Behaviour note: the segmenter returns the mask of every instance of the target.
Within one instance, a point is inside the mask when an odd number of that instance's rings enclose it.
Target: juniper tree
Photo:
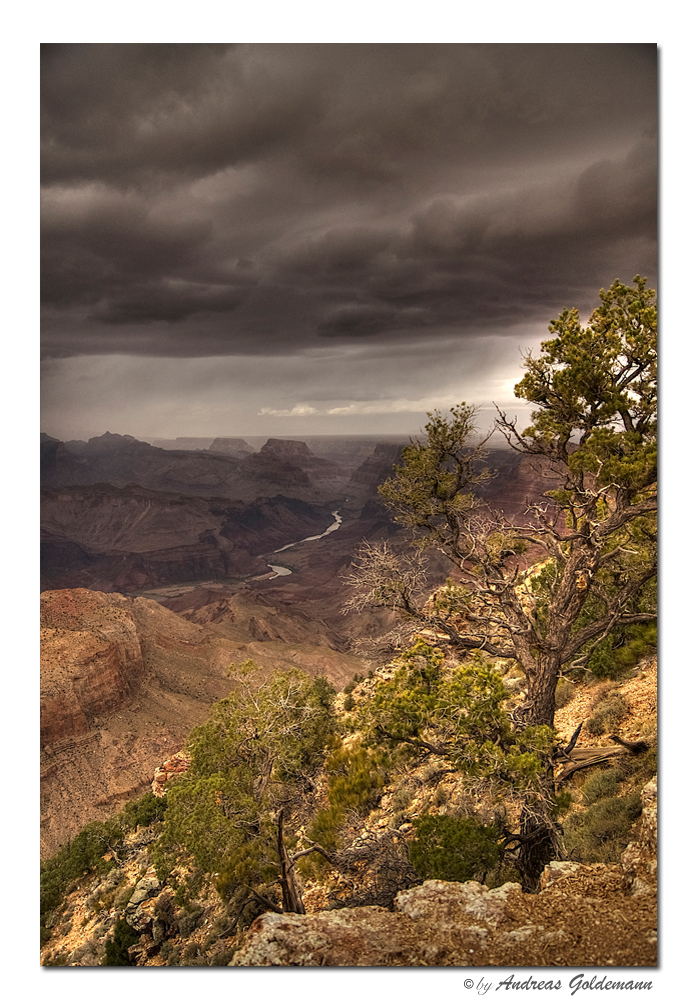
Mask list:
[[[489,474],[473,469],[483,450],[483,442],[467,447],[474,430],[472,409],[463,404],[452,409],[450,418],[430,413],[423,445],[407,447],[393,477],[379,488],[396,521],[413,530],[417,548],[436,547],[450,559],[459,573],[443,588],[424,601],[414,578],[355,595],[353,605],[388,605],[418,626],[439,632],[458,650],[517,660],[526,675],[528,697],[518,715],[525,724],[553,727],[556,683],[561,672],[586,667],[595,649],[621,629],[655,621],[657,473],[657,315],[655,294],[638,275],[631,287],[616,281],[600,294],[600,303],[583,327],[577,309],[566,309],[548,326],[554,337],[542,343],[541,355],[525,354],[526,374],[515,387],[516,396],[535,405],[530,425],[520,433],[517,422],[498,409],[497,425],[512,449],[540,463],[540,471],[557,485],[528,508],[528,521],[513,523],[477,505],[471,489]],[[553,830],[544,809],[546,794],[523,815],[522,833],[529,837],[546,833],[547,841],[530,843],[525,851],[528,884],[553,852]],[[357,561],[356,575],[368,580],[375,567],[366,551]],[[532,572],[524,555],[532,548],[538,561]]]
[[[333,689],[325,679],[312,680],[297,668],[278,673],[266,684],[248,695],[237,689],[225,699],[213,705],[210,718],[192,732],[188,744],[192,763],[187,773],[169,787],[165,827],[157,847],[157,864],[163,875],[185,859],[197,871],[214,878],[221,893],[242,901],[251,898],[267,909],[305,913],[293,866],[300,853],[289,854],[294,812],[312,790],[312,777],[322,763],[334,732]],[[281,906],[274,901],[277,886],[281,892]]]

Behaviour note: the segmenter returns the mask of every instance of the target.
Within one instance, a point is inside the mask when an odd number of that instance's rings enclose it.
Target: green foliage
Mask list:
[[[42,921],[46,914],[60,905],[65,894],[70,890],[71,884],[88,872],[106,873],[112,866],[103,860],[104,855],[123,840],[124,832],[117,818],[102,823],[96,822],[89,824],[71,841],[58,851],[56,855],[41,864],[40,884],[41,900],[40,904]]]
[[[471,777],[491,778],[499,788],[520,792],[536,788],[543,773],[543,762],[552,751],[552,731],[544,726],[529,726],[521,731],[514,728],[504,706],[508,693],[499,673],[475,654],[467,665],[447,666],[442,651],[421,641],[396,660],[392,677],[378,684],[371,699],[361,707],[362,724],[368,735],[386,746],[410,745],[414,750],[442,755],[456,769]]]
[[[279,809],[295,807],[310,784],[334,738],[335,720],[332,708],[334,690],[325,679],[312,680],[297,668],[286,672],[277,672],[267,683],[248,695],[238,690],[212,707],[210,719],[192,732],[189,740],[190,770],[168,788],[168,805],[163,832],[155,847],[154,859],[162,878],[176,865],[187,859],[201,876],[216,876],[216,883],[222,895],[229,896],[241,886],[254,887],[274,882],[280,872],[276,846]]]
[[[128,949],[138,941],[140,936],[124,919],[118,918],[114,926],[113,940],[108,939],[105,943],[105,954],[101,965],[108,966],[134,966],[128,957]]]
[[[603,798],[610,797],[617,794],[619,783],[624,780],[626,775],[623,769],[618,766],[614,766],[596,771],[587,777],[581,789],[583,800],[587,805],[591,805]]]
[[[637,275],[632,288],[616,280],[608,290],[600,290],[600,306],[593,311],[586,327],[581,326],[577,309],[566,309],[548,327],[555,337],[542,343],[541,357],[526,356],[527,373],[515,387],[516,396],[542,407],[532,414],[533,424],[523,433],[542,447],[552,444],[567,445],[574,432],[580,432],[580,445],[570,458],[571,471],[594,473],[600,485],[615,484],[639,491],[656,481],[657,314],[655,292],[646,288],[644,279]]]
[[[611,796],[600,798],[591,805],[585,813],[573,813],[564,820],[564,835],[565,843],[571,857],[587,863],[602,861],[612,863],[619,861],[620,856],[629,841],[629,835],[632,825],[641,813],[641,799],[638,791],[623,797]]]
[[[166,796],[156,796],[153,792],[148,792],[141,798],[127,803],[119,817],[122,827],[127,831],[134,830],[140,827],[146,827],[163,820],[167,805]]]
[[[639,755],[624,755],[611,765],[589,772],[580,786],[580,798],[587,807],[586,812],[573,812],[563,822],[565,844],[571,857],[589,863],[596,861],[617,862],[630,839],[632,826],[641,812],[641,789],[657,772],[657,749],[653,747]]]
[[[613,691],[604,695],[594,708],[592,713],[585,723],[585,727],[590,734],[596,736],[616,730],[622,719],[630,711],[626,700],[622,694]]]
[[[657,646],[657,627],[656,622],[631,626],[612,632],[594,651],[587,664],[593,675],[597,678],[617,679],[636,665],[641,659],[654,652]]]
[[[457,534],[453,535],[454,524],[477,505],[471,490],[491,477],[491,472],[475,464],[485,456],[481,444],[473,445],[476,410],[464,402],[451,408],[449,417],[444,417],[438,410],[428,414],[429,420],[425,427],[425,442],[414,441],[402,451],[403,464],[394,466],[395,475],[378,488],[380,494],[396,515],[396,520],[420,535],[419,544],[445,544],[454,551],[458,549]]]
[[[570,791],[562,790],[551,796],[550,800],[552,813],[554,818],[561,816],[568,811],[572,803],[573,797]]]
[[[644,657],[656,651],[657,629],[655,621],[620,626],[610,630],[606,637],[597,643],[592,640],[582,648],[577,661],[586,653],[585,662],[581,663],[581,672],[565,671],[565,675],[578,678],[585,669],[588,679],[619,679]],[[644,534],[649,527],[655,531],[655,516],[650,519],[638,519],[628,525],[621,536],[611,537],[607,545],[607,551],[621,549],[610,568],[600,571],[596,577],[596,584],[607,599],[611,599],[626,583],[638,564],[650,562],[655,555],[655,537],[653,533],[646,539]],[[549,607],[559,587],[562,569],[558,562],[550,560],[529,580],[530,594],[536,599],[533,617],[539,632],[546,633]],[[606,610],[605,603],[593,593],[588,595],[572,628],[577,633],[602,618]],[[628,612],[649,612],[657,606],[657,584],[655,576],[641,590],[626,608]]]
[[[360,559],[356,578],[370,581],[369,587],[352,600],[356,608],[367,604],[388,606],[415,623],[444,635],[462,654],[478,650],[497,658],[516,658],[526,674],[528,689],[528,720],[551,727],[554,716],[554,692],[559,674],[600,666],[625,642],[618,637],[627,627],[651,621],[655,610],[656,528],[657,343],[655,294],[638,275],[630,287],[617,281],[600,293],[600,304],[583,327],[577,309],[566,309],[549,325],[553,338],[543,342],[540,356],[525,356],[526,371],[515,393],[535,406],[531,425],[521,433],[501,411],[496,424],[518,451],[547,460],[559,483],[546,494],[555,507],[531,507],[532,519],[521,526],[480,514],[472,490],[489,474],[478,470],[484,443],[470,447],[475,412],[464,403],[453,408],[449,417],[432,413],[423,441],[404,449],[403,463],[379,490],[398,522],[413,531],[417,547],[435,546],[460,569],[460,583],[439,591],[426,603],[417,596],[424,583],[394,557],[380,556],[378,547]],[[533,545],[551,559],[525,592],[526,578],[516,574],[513,557]]]
[[[88,872],[105,873],[110,871],[114,865],[104,860],[104,856],[119,850],[127,833],[138,826],[146,826],[162,820],[167,800],[148,793],[140,799],[128,803],[120,814],[106,821],[90,823],[72,840],[58,851],[54,856],[41,863],[40,878],[40,908],[42,922],[50,911],[58,907],[74,882]]]
[[[327,760],[325,768],[328,778],[326,806],[316,812],[307,831],[309,839],[330,851],[337,848],[341,828],[344,824],[349,810],[365,812],[376,802],[387,781],[386,762],[381,753],[356,743],[335,748]],[[322,863],[318,858],[314,858],[299,870],[321,869]]]
[[[414,840],[409,844],[409,859],[424,880],[430,878],[462,882],[476,878],[483,879],[487,871],[493,868],[499,860],[498,831],[495,826],[487,826],[473,818],[423,815],[413,821],[415,828]]]

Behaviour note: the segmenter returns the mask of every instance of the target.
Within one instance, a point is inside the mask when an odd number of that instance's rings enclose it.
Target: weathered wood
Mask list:
[[[570,755],[560,757],[557,761],[561,763],[568,762],[574,762],[591,758],[600,755],[607,756],[622,755],[627,751],[621,746],[600,746],[596,747],[576,747]]]
[[[611,747],[575,747],[567,753],[568,748],[554,761],[562,767],[561,771],[555,774],[555,780],[559,782],[567,780],[578,771],[606,761],[614,757],[624,755],[627,751],[626,747],[620,745]]]
[[[649,749],[649,745],[645,740],[631,741],[625,740],[616,735],[610,735],[609,737],[620,745],[624,747],[630,752],[635,755],[645,752]]]
[[[283,836],[283,822],[285,809],[281,808],[278,821],[277,848],[281,873],[281,884],[283,896],[283,911],[288,912],[302,914],[306,912],[293,866],[286,849]]]
[[[600,755],[577,763],[574,762],[564,768],[555,778],[557,782],[569,779],[575,772],[606,761],[613,757],[617,753],[610,753],[604,756]]]
[[[584,722],[582,721],[575,730],[569,743],[564,750],[564,754],[569,755],[576,745],[577,740],[581,730]]]

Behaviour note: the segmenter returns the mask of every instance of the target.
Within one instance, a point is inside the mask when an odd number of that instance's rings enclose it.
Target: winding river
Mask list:
[[[279,549],[272,552],[275,555],[295,546],[299,545],[305,542],[315,541],[320,539],[339,529],[342,521],[339,511],[333,511],[332,515],[335,520],[324,532],[316,535],[307,537],[299,541],[287,544]],[[274,573],[266,580],[271,580],[277,577],[281,577],[291,575],[293,571],[285,567],[268,563],[268,565]]]

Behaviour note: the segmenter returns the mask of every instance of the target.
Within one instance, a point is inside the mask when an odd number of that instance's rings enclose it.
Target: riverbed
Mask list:
[[[283,552],[291,547],[301,545],[302,543],[316,541],[339,529],[342,523],[342,518],[338,510],[331,513],[335,521],[323,532],[313,536],[309,536],[299,541],[293,542],[273,551],[273,555]],[[274,573],[269,576],[261,575],[268,580],[272,580],[276,577],[288,576],[294,573],[291,569],[281,566],[268,563],[268,565]]]

